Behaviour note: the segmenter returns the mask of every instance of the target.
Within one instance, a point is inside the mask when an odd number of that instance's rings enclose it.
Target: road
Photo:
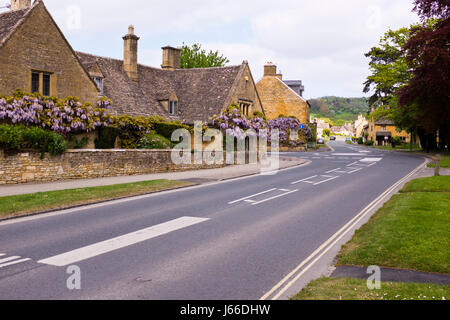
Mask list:
[[[272,177],[260,175],[152,195],[131,200],[119,201],[72,210],[66,213],[0,223],[0,299],[201,299],[259,299],[264,296],[273,298],[277,291],[271,289],[307,258],[388,188],[423,163],[423,158],[348,145],[340,141],[330,142],[335,152],[312,152],[291,154],[313,161],[309,165],[282,171]],[[81,290],[68,290],[68,267],[76,265],[80,269]]]

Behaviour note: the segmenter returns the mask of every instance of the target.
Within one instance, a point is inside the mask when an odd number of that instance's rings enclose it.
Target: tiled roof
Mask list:
[[[101,57],[79,52],[77,53],[82,63],[89,71],[96,63],[104,76],[104,94],[113,101],[112,113],[116,114],[139,115],[158,115],[167,118],[175,119],[188,123],[192,123],[197,120],[206,121],[214,115],[220,113],[228,101],[230,92],[243,66],[237,66],[197,69],[180,69],[172,71],[155,68],[142,65],[138,65],[139,78],[138,82],[131,81],[123,69],[123,61],[110,58]],[[178,116],[170,117],[159,101],[168,99],[174,92],[178,98]]]
[[[14,11],[9,11],[2,13],[0,13],[0,47],[3,43],[8,37],[15,29],[26,15],[29,12],[30,8]]]

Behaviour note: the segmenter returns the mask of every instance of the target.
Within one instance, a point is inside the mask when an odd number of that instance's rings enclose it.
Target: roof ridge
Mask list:
[[[175,71],[178,71],[183,70],[181,71],[191,70],[195,71],[196,70],[207,70],[222,69],[233,68],[237,68],[242,66],[242,64],[238,65],[223,66],[217,67],[207,67],[203,68],[199,67],[200,68],[190,68],[182,69],[184,68],[175,69]]]

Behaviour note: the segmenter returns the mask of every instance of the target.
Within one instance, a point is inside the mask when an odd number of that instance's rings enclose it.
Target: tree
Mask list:
[[[415,9],[422,21],[429,21],[434,18],[434,24],[425,23],[415,27],[411,30],[411,37],[403,46],[402,51],[410,68],[409,72],[410,76],[408,83],[399,90],[399,104],[402,114],[410,114],[422,132],[428,144],[432,143],[435,147],[434,136],[438,129],[444,143],[449,144],[450,120],[450,45],[450,4],[448,0],[415,0]]]
[[[229,59],[221,55],[220,55],[218,51],[213,52],[212,50],[208,53],[202,49],[200,44],[195,44],[191,47],[183,44],[181,54],[181,59],[180,64],[182,69],[200,68],[217,67],[225,66],[225,64],[229,63]]]

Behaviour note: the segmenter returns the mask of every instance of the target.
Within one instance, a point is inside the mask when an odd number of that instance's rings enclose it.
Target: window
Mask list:
[[[169,114],[172,115],[176,115],[177,113],[177,101],[169,101]]]
[[[247,102],[241,102],[239,103],[240,111],[241,111],[243,115],[248,116],[249,116],[250,108],[251,104]]]
[[[43,74],[43,88],[42,92],[43,96],[50,96],[50,74]]]
[[[386,126],[382,126],[381,129],[381,131],[386,131]]]
[[[99,77],[94,77],[93,79],[97,85],[98,89],[100,90],[99,95],[99,96],[103,96],[104,95],[103,78]]]
[[[51,94],[51,79],[52,75],[50,73],[38,72],[32,72],[31,75],[31,89],[32,93],[38,92],[44,96],[50,96]]]
[[[31,88],[32,93],[38,92],[39,94],[40,90],[40,74],[38,73],[34,73],[33,71],[32,75],[32,79]]]

